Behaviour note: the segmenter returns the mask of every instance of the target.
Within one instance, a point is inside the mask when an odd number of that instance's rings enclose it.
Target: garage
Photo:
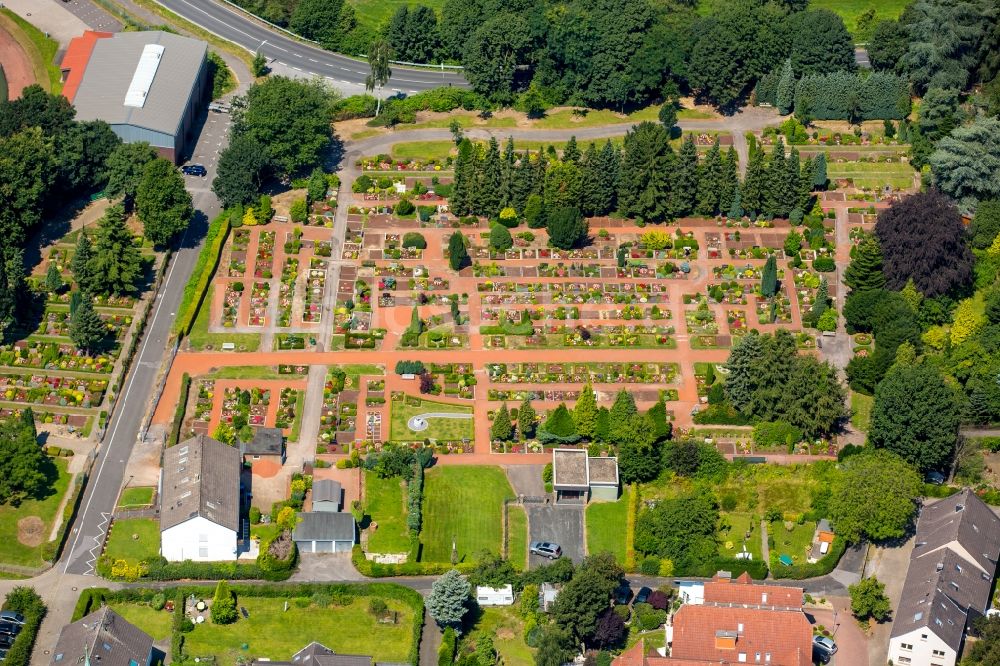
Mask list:
[[[353,516],[349,513],[333,512],[308,512],[299,514],[300,520],[293,532],[293,539],[300,553],[321,553],[350,552],[355,542],[356,532],[356,525]]]

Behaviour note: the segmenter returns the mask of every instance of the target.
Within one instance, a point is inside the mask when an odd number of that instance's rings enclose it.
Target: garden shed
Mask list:
[[[285,463],[285,441],[281,428],[257,427],[253,438],[248,442],[240,442],[240,448],[245,462],[251,462],[269,460],[281,465]]]
[[[314,480],[312,490],[312,511],[317,512],[337,512],[341,511],[341,501],[343,490],[340,482],[332,479],[321,479],[319,480]]]
[[[293,539],[301,553],[319,553],[350,552],[354,545],[356,533],[356,525],[353,516],[349,513],[335,512],[314,512],[299,513],[300,520],[293,532]]]

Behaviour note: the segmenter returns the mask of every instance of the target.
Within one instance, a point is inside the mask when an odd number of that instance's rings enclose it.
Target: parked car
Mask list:
[[[6,610],[8,611],[0,611],[0,622],[9,622],[20,625],[25,625],[25,618],[20,612]]]
[[[22,625],[16,624],[12,622],[0,621],[0,635],[12,635],[16,636],[22,629]]]
[[[832,657],[832,654],[814,645],[813,644],[812,653],[812,662],[815,664],[825,665],[829,663]]]
[[[0,649],[9,649],[13,644],[17,637],[10,635],[0,635]]]
[[[818,635],[813,637],[813,645],[821,651],[825,651],[827,654],[832,655],[836,653],[838,648],[834,640],[828,637]]]
[[[614,593],[614,600],[617,605],[627,605],[631,599],[633,594],[630,586],[627,581],[623,581],[616,589]]]
[[[635,604],[646,603],[653,591],[648,587],[642,586],[636,595],[634,600]]]
[[[229,107],[221,103],[215,102],[209,103],[208,109],[213,112],[220,113],[229,113]]]
[[[0,662],[1,662],[5,661],[8,651],[7,649],[0,649]]]
[[[552,559],[558,559],[562,554],[561,547],[557,544],[546,542],[532,542],[529,549],[531,553],[544,557]]]
[[[940,472],[936,471],[929,471],[925,476],[925,482],[935,485],[943,485],[946,479],[945,475]]]
[[[201,177],[207,177],[207,169],[203,165],[199,164],[194,164],[181,167],[182,173],[189,175]]]

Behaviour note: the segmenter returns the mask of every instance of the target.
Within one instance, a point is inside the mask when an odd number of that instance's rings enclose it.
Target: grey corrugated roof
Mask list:
[[[177,133],[206,57],[207,47],[206,42],[159,31],[117,33],[111,38],[96,41],[74,100],[78,120],[103,120],[112,125],[125,124],[173,135]],[[142,51],[147,44],[159,44],[165,48],[142,109],[124,106],[125,96],[133,77]]]
[[[50,663],[54,666],[67,666],[85,662],[105,666],[129,666],[133,661],[144,665],[148,661],[153,641],[149,635],[125,620],[111,609],[105,606],[74,623],[65,626],[61,632]]]
[[[163,480],[161,494],[160,526],[163,531],[197,516],[203,517],[219,525],[235,531],[239,530],[240,472],[242,465],[240,451],[204,435],[199,435],[165,450],[163,461]]]
[[[371,666],[372,656],[337,654],[332,650],[317,642],[313,642],[301,650],[292,657],[291,663],[300,666]]]
[[[293,531],[293,541],[355,541],[355,521],[351,513],[333,512],[306,512],[298,515],[300,520]]]
[[[340,502],[342,493],[342,487],[339,481],[328,479],[323,479],[319,480],[314,480],[312,488],[312,498],[314,502]]]
[[[990,593],[1000,551],[1000,518],[970,490],[964,490],[938,502],[923,507],[917,525],[915,541],[898,609],[894,616],[891,637],[902,636],[920,627],[931,630],[956,651],[960,648],[969,609],[984,612],[990,602]]]

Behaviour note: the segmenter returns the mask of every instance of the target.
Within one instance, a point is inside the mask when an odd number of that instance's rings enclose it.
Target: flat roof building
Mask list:
[[[77,109],[77,120],[104,120],[123,141],[129,143],[144,141],[150,143],[160,155],[177,163],[189,152],[194,135],[194,124],[200,110],[210,97],[206,42],[159,31],[107,33],[89,31],[72,40],[63,59],[64,94]]]

